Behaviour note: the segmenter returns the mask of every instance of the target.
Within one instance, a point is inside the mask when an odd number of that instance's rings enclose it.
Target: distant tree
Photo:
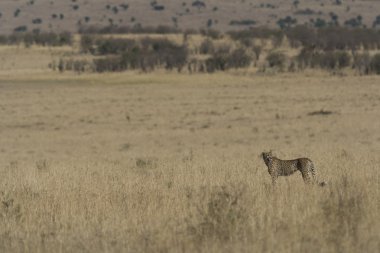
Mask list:
[[[21,11],[20,9],[16,9],[14,13],[14,17],[18,17]]]
[[[275,67],[280,69],[281,70],[285,67],[286,61],[287,59],[285,54],[281,52],[273,52],[269,53],[266,59],[270,67]]]
[[[376,28],[374,27],[380,26],[380,15],[378,15],[375,19],[373,23],[373,27]]]
[[[32,22],[34,24],[41,24],[42,23],[42,19],[40,18],[35,18],[37,19],[33,19]]]
[[[373,72],[379,75],[380,73],[380,53],[378,53],[372,57],[370,65],[371,65],[371,68]]]
[[[293,6],[297,9],[300,2],[298,1],[300,0],[294,0],[293,2]]]
[[[212,19],[208,19],[207,24],[208,29],[209,28],[212,27],[213,23],[213,20]]]
[[[291,27],[296,24],[297,24],[297,19],[290,17],[292,16],[287,16],[287,17],[279,19],[277,22],[277,25],[282,29]]]
[[[165,6],[161,5],[154,5],[153,8],[155,11],[161,11],[165,10]]]
[[[198,8],[199,11],[201,8],[206,8],[206,4],[202,1],[197,0],[193,2],[192,5],[194,7]]]
[[[27,26],[19,26],[20,27],[16,27],[14,30],[14,32],[26,32],[27,30]]]
[[[317,20],[313,22],[315,27],[318,28],[323,28],[327,26],[327,22],[323,19],[319,18],[317,18]]]

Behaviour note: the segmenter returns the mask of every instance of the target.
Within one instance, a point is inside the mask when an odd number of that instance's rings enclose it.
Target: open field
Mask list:
[[[86,75],[62,74],[32,70],[28,73],[6,72],[4,67],[0,74],[0,252],[380,252],[380,194],[379,190],[380,112],[380,76],[333,77],[326,73],[308,72],[300,74],[269,76],[231,73],[208,75],[182,75],[158,72],[142,75],[133,72],[120,74]],[[280,178],[277,189],[272,188],[267,170],[259,155],[264,150],[273,149],[277,156],[284,159],[306,156],[311,158],[317,166],[319,179],[329,181],[328,187],[305,187],[299,174],[286,178]]]
[[[297,24],[311,24],[317,20],[328,23],[335,20],[343,26],[347,20],[355,25],[371,27],[379,14],[380,1],[372,0],[320,0],[316,1],[272,0],[261,1],[253,0],[205,0],[201,1],[187,0],[178,1],[168,0],[151,1],[131,0],[99,0],[95,1],[83,0],[68,1],[56,0],[1,0],[0,5],[0,34],[6,34],[15,31],[27,31],[31,32],[35,30],[44,31],[65,31],[76,32],[80,26],[153,26],[162,25],[187,29],[204,29],[211,28],[224,31],[248,28],[252,26],[263,26],[278,27],[277,21],[289,16],[297,20]]]

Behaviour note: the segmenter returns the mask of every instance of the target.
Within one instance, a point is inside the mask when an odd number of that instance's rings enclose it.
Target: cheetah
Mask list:
[[[277,178],[280,176],[289,176],[296,172],[296,171],[300,171],[302,175],[303,179],[306,184],[317,183],[321,186],[325,186],[327,182],[320,182],[319,184],[316,178],[316,173],[314,165],[312,161],[308,158],[300,158],[292,160],[282,160],[277,158],[272,155],[272,152],[263,152],[262,155],[264,162],[268,168],[268,171],[272,179],[272,185],[276,185]]]

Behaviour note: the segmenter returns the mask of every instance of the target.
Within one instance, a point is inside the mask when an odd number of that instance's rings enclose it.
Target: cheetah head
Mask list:
[[[262,152],[262,154],[261,154],[264,161],[267,166],[272,160],[273,156],[272,151],[268,151],[270,152]]]

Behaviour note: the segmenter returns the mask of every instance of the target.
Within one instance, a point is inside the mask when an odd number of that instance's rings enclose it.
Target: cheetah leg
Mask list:
[[[316,172],[315,168],[313,163],[311,163],[311,167],[310,168],[313,179],[313,182],[316,183],[317,183]]]
[[[310,176],[309,177],[309,172],[304,170],[302,172],[301,170],[302,177],[305,183],[307,184],[311,183]]]
[[[276,186],[277,182],[277,176],[273,175],[271,176],[272,178],[272,185],[275,186]]]

